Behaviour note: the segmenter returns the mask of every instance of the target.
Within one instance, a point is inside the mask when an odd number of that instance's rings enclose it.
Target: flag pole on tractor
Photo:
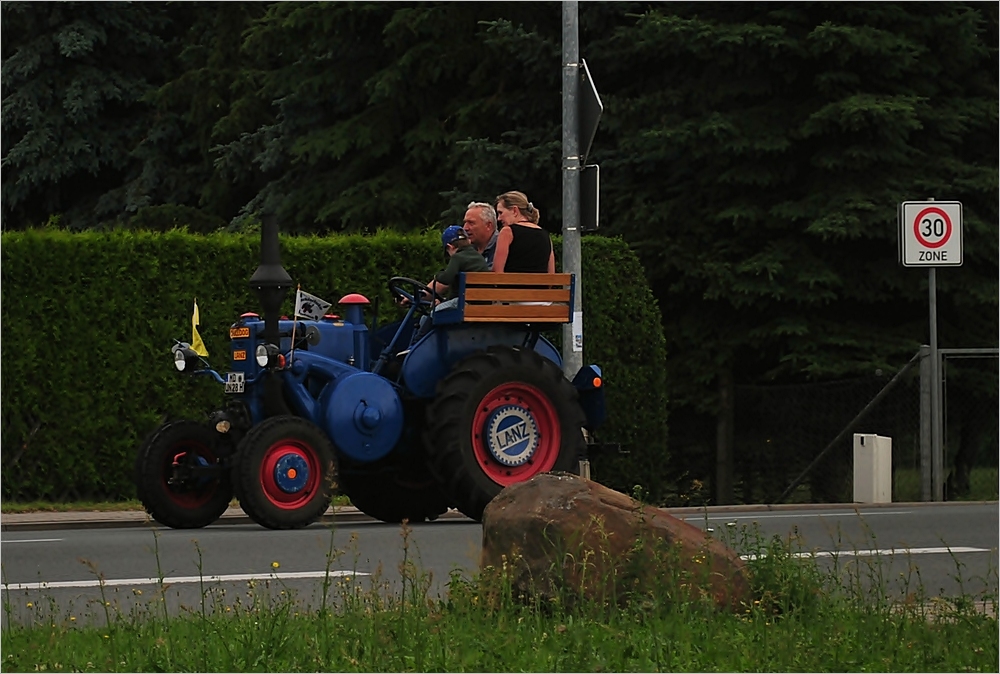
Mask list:
[[[300,283],[297,288],[294,312],[294,317],[290,355],[294,353],[295,336],[295,332],[297,325],[297,321],[300,316],[307,319],[317,321],[322,320],[325,313],[333,304],[316,296],[301,290]]]
[[[196,298],[194,300],[192,320],[192,332],[191,349],[197,354],[202,357],[208,357],[209,354],[199,333],[198,328],[200,321],[199,311]]]

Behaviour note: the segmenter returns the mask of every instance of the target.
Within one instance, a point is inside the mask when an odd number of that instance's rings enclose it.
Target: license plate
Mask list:
[[[227,376],[225,384],[225,394],[235,393],[240,394],[245,392],[245,374],[242,372],[229,372]]]

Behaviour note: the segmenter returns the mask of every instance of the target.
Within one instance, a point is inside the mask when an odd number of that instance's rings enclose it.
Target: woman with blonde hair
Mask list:
[[[492,271],[500,273],[555,273],[554,251],[548,232],[539,226],[540,213],[521,191],[509,191],[496,198],[497,219],[503,226],[498,234]]]

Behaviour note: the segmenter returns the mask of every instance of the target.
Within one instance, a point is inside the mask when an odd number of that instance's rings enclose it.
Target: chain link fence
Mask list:
[[[945,500],[953,500],[972,497],[981,498],[988,490],[992,490],[990,498],[996,499],[998,488],[998,462],[1000,447],[1000,360],[996,355],[948,355],[943,360],[944,457],[947,477],[944,487]]]
[[[803,473],[845,428],[876,398],[893,377],[881,374],[847,380],[793,385],[737,386],[734,395],[733,493],[735,503],[775,503],[799,477],[802,482],[782,500],[789,503],[828,503],[853,501],[853,433],[878,434],[892,438],[892,501],[918,501],[922,499],[920,367],[910,367],[804,477]],[[944,385],[946,499],[975,498],[997,499],[998,431],[998,358],[994,356],[945,358]],[[675,409],[670,418],[670,444],[672,456],[687,469],[679,483],[706,487],[686,501],[693,505],[715,504],[714,492],[708,486],[714,483],[717,420],[710,415]]]

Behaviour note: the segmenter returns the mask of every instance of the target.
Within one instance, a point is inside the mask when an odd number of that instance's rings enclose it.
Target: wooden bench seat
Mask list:
[[[543,274],[531,273],[517,273],[469,272],[461,275],[458,311],[463,322],[552,323],[571,323],[574,286],[573,274],[566,273]]]

